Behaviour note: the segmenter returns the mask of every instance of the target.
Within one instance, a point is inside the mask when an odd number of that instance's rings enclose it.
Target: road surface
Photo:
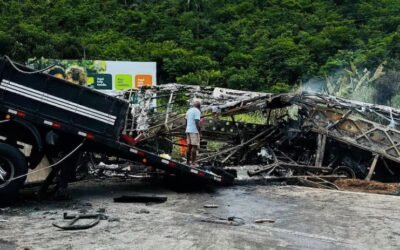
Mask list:
[[[237,186],[189,192],[177,192],[163,186],[144,182],[96,181],[92,180],[73,184],[71,189],[74,200],[66,202],[51,201],[40,203],[34,200],[31,189],[23,192],[24,201],[11,208],[0,209],[0,220],[8,220],[0,223],[0,249],[192,249],[400,249],[400,198],[396,196],[345,192],[289,186],[265,186],[261,185]],[[63,212],[94,212],[104,210],[110,220],[103,220],[96,227],[82,231],[62,231],[52,226],[53,222],[62,223]],[[166,195],[168,199],[165,203],[157,204],[129,203],[114,203],[113,198],[123,195],[144,194]],[[201,222],[202,218],[219,217],[226,218],[232,216],[241,217],[246,224],[238,226]],[[272,219],[275,223],[255,224],[254,220],[263,218]],[[218,208],[203,208],[209,204],[216,204]]]

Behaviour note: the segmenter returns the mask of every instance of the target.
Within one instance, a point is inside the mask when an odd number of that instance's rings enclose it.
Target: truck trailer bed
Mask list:
[[[77,138],[81,137],[85,144],[85,148],[100,150],[108,154],[139,162],[145,165],[161,169],[174,174],[199,178],[208,181],[219,183],[229,183],[233,181],[233,177],[229,175],[223,177],[210,171],[188,166],[173,160],[165,159],[154,153],[123,143],[119,140],[124,124],[129,105],[126,101],[107,95],[95,90],[68,82],[44,73],[25,73],[33,70],[21,65],[13,65],[11,61],[0,59],[0,115],[4,118],[17,121],[27,121],[39,127],[52,129]]]

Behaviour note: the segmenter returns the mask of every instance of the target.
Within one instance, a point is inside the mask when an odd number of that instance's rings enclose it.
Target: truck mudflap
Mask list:
[[[175,173],[183,175],[194,177],[208,182],[221,184],[224,185],[228,185],[232,184],[234,180],[234,176],[222,170],[217,174],[211,171],[211,169],[205,169],[198,167],[194,167],[178,162],[174,160],[166,159],[158,155],[141,149],[136,147],[130,146],[119,142],[119,152],[125,151],[125,158],[139,162],[147,166],[155,167],[155,168],[163,170],[170,173]]]

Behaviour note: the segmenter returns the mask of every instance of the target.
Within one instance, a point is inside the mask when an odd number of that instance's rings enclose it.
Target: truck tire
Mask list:
[[[354,173],[356,177],[356,178],[363,179],[367,176],[368,172],[368,165],[365,164],[365,163],[354,160],[353,157],[346,156],[342,158],[341,165],[342,166],[344,166],[350,168]]]
[[[16,148],[4,143],[0,143],[0,204],[8,203],[16,198],[20,189],[22,188],[26,179],[26,176],[12,181],[12,179],[18,176],[24,175],[28,172],[28,168],[26,159],[24,155]]]

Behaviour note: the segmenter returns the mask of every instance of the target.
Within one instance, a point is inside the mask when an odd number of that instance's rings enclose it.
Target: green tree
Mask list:
[[[157,61],[157,71],[159,83],[176,82],[195,83],[253,90],[282,91],[312,77],[323,77],[350,67],[351,61],[361,68],[375,68],[384,61],[388,62],[386,68],[395,71],[400,69],[400,0],[284,0],[280,1],[274,0],[166,0],[162,1],[150,0],[48,0],[44,1],[26,0],[0,1],[0,54],[6,54],[21,62],[33,57],[80,59],[85,56],[89,59],[148,61]]]

